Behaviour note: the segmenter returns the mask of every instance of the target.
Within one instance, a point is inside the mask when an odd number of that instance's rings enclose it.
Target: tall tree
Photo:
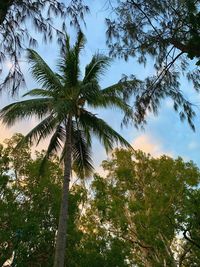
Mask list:
[[[153,1],[147,0],[128,0],[124,1],[114,1],[113,12],[113,19],[106,19],[107,25],[108,44],[112,55],[124,57],[126,59],[131,56],[136,57],[139,63],[147,63],[148,56],[153,57],[156,74],[147,78],[137,92],[137,98],[135,102],[136,114],[136,123],[140,123],[145,121],[146,110],[149,110],[157,113],[161,99],[169,97],[174,101],[174,109],[178,111],[181,119],[187,119],[190,125],[194,127],[192,120],[195,114],[192,104],[185,97],[181,90],[183,86],[180,83],[180,76],[183,72],[192,83],[195,89],[199,92],[200,86],[200,71],[199,67],[200,57],[200,51],[199,47],[200,39],[200,16],[199,1],[188,0],[162,1],[157,0]],[[196,66],[191,68],[189,59],[194,59]]]
[[[34,34],[33,29],[37,32],[41,33],[44,41],[51,41],[54,34],[56,34],[59,42],[62,40],[65,27],[66,18],[69,18],[72,24],[79,27],[80,18],[83,21],[84,14],[89,11],[88,6],[84,4],[82,0],[73,0],[63,1],[51,0],[47,1],[39,0],[36,1],[32,0],[9,0],[7,1],[3,0],[0,4],[0,72],[2,72],[5,61],[9,61],[11,65],[10,69],[5,79],[0,85],[0,91],[4,88],[8,88],[13,95],[24,83],[24,76],[20,67],[20,61],[22,52],[28,47],[32,47],[36,45],[37,41],[33,35]],[[55,17],[60,18],[62,27],[59,30],[55,25]]]
[[[62,148],[61,159],[64,163],[63,188],[55,255],[54,267],[63,267],[66,244],[66,231],[68,212],[68,201],[70,177],[73,168],[81,178],[89,176],[93,169],[90,152],[91,148],[91,139],[92,135],[96,136],[104,146],[106,150],[112,149],[115,143],[119,143],[126,146],[130,146],[128,142],[114,130],[104,121],[88,110],[89,107],[96,108],[101,107],[103,108],[114,107],[124,112],[126,118],[132,118],[132,111],[128,104],[123,100],[123,87],[118,84],[101,90],[99,83],[100,76],[104,73],[110,62],[110,59],[102,55],[96,54],[91,61],[86,67],[84,77],[80,81],[80,68],[79,61],[80,53],[83,48],[85,43],[85,39],[83,33],[79,32],[75,45],[71,47],[69,37],[66,37],[66,46],[62,49],[59,64],[59,73],[55,73],[34,50],[28,50],[28,57],[31,64],[31,71],[34,78],[42,85],[42,89],[34,89],[25,94],[25,96],[36,96],[37,98],[22,101],[11,104],[3,108],[0,113],[3,123],[10,126],[18,120],[27,118],[35,115],[41,122],[24,137],[20,143],[36,141],[37,144],[48,136],[52,135],[50,141],[43,163],[53,153]]]
[[[123,264],[119,266],[126,266],[127,261],[129,262],[128,266],[154,267],[167,266],[173,267],[188,266],[198,266],[199,262],[198,256],[200,252],[199,245],[199,218],[198,214],[199,206],[198,202],[200,191],[198,187],[200,179],[200,172],[193,162],[184,162],[181,158],[173,159],[165,155],[156,159],[139,151],[131,151],[120,149],[113,154],[111,159],[103,162],[103,166],[106,173],[106,178],[95,174],[94,180],[90,189],[92,193],[84,215],[82,219],[82,227],[88,235],[89,238],[96,237],[96,246],[103,247],[102,240],[106,240],[105,246],[112,247],[114,243],[118,246],[122,245],[121,254]],[[186,229],[189,241],[183,237]],[[85,233],[85,238],[87,241],[87,236]]]
[[[30,154],[30,146],[25,144],[16,151],[15,147],[23,136],[19,134],[15,134],[12,138],[5,141],[6,145],[0,145],[0,225],[1,229],[0,234],[0,267],[14,252],[13,267],[24,267],[28,266],[33,267],[39,266],[48,267],[53,266],[53,256],[58,217],[59,213],[61,186],[61,179],[62,171],[59,165],[59,160],[57,156],[53,156],[48,160],[45,173],[40,180],[37,175],[45,152],[37,152],[33,159]],[[88,204],[90,191],[80,185],[73,184],[70,190],[69,199],[70,203],[69,210],[69,216],[67,234],[69,250],[66,250],[69,267],[85,266],[100,267],[98,266],[112,267],[121,266],[126,267],[130,265],[124,259],[130,254],[130,249],[126,246],[125,242],[117,239],[111,239],[107,233],[106,229],[98,232],[93,231],[96,227],[96,223],[91,220],[91,216],[82,218],[84,211]]]
[[[50,252],[53,253],[55,232],[57,223],[56,218],[59,209],[58,205],[59,201],[58,196],[61,190],[61,183],[59,179],[61,172],[58,165],[58,159],[53,159],[47,163],[47,171],[41,180],[38,179],[37,174],[41,160],[41,155],[38,154],[34,160],[31,158],[30,147],[26,144],[19,149],[17,158],[15,149],[17,143],[22,139],[22,135],[17,134],[10,139],[6,141],[6,147],[2,146],[1,155],[1,161],[0,194],[1,200],[0,209],[1,213],[0,220],[1,229],[0,240],[0,266],[14,253],[13,266],[52,266],[52,255],[49,259],[46,255]],[[50,225],[51,230],[47,231],[47,225]],[[6,170],[4,166],[8,166]],[[51,264],[47,265],[49,261]]]
[[[57,227],[57,223],[59,214],[60,198],[62,183],[60,178],[62,175],[62,170],[59,165],[59,158],[56,156],[51,157],[46,164],[46,170],[41,179],[38,179],[38,171],[45,152],[36,152],[33,158],[31,155],[31,150],[29,145],[25,144],[16,151],[15,147],[19,141],[24,137],[20,134],[16,134],[10,139],[5,140],[5,144],[0,146],[0,243],[0,267],[9,258],[14,254],[12,265],[14,267],[18,266],[22,267],[31,266],[29,267],[41,266],[48,267],[53,266],[53,258],[55,242],[55,235]],[[69,225],[67,233],[69,240],[70,247],[72,248],[68,254],[70,266],[74,266],[72,262],[78,262],[77,258],[79,252],[76,251],[79,246],[79,241],[82,236],[81,232],[77,226],[77,220],[80,216],[79,209],[80,202],[84,201],[83,190],[81,186],[75,185],[70,189],[69,197],[70,201],[69,215],[70,213]]]

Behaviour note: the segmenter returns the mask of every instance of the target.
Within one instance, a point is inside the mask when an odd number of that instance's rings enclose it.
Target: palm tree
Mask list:
[[[93,134],[99,139],[107,151],[113,148],[114,144],[119,143],[128,147],[129,143],[104,121],[95,114],[89,111],[88,108],[99,108],[115,107],[124,112],[127,118],[132,116],[131,108],[123,99],[122,95],[123,91],[122,86],[116,85],[103,89],[99,87],[99,79],[106,69],[110,62],[109,58],[99,54],[94,55],[90,63],[86,66],[84,78],[80,81],[80,71],[79,58],[81,49],[84,47],[85,39],[83,34],[79,32],[75,45],[71,47],[69,38],[67,35],[65,47],[61,51],[61,55],[58,66],[59,73],[55,73],[34,50],[28,50],[28,58],[31,65],[31,72],[36,81],[41,84],[42,89],[34,89],[23,95],[34,97],[30,99],[10,104],[2,109],[0,113],[3,123],[9,126],[13,125],[16,121],[32,116],[36,116],[41,122],[24,137],[23,142],[30,142],[35,141],[37,144],[51,134],[51,138],[43,162],[52,154],[61,150],[61,159],[64,163],[63,188],[56,244],[54,267],[63,267],[66,247],[66,240],[69,186],[72,167],[76,172],[82,178],[90,175],[93,169],[91,154],[91,138]]]

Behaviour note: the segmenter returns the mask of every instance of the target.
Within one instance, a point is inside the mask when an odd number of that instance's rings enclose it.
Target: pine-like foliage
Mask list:
[[[20,65],[20,60],[21,54],[26,47],[33,47],[37,44],[37,40],[33,36],[33,28],[37,33],[41,33],[44,41],[51,41],[54,34],[57,36],[59,43],[62,39],[65,28],[66,17],[74,25],[80,27],[79,22],[84,19],[84,16],[89,10],[88,6],[84,5],[83,0],[71,0],[65,1],[51,0],[47,1],[41,0],[7,0],[9,1],[2,0],[0,3],[0,72],[2,71],[5,61],[9,61],[11,64],[10,70],[5,79],[0,85],[0,91],[3,89],[9,89],[12,94],[13,94],[25,83],[23,74]],[[55,25],[55,18],[60,18],[63,23],[61,28],[57,29]]]
[[[180,80],[181,75],[184,74],[189,80],[193,82],[194,87],[198,92],[200,88],[200,71],[199,67],[200,53],[199,45],[200,41],[200,16],[199,1],[185,0],[129,0],[125,1],[114,1],[112,16],[113,19],[106,19],[108,43],[112,55],[122,57],[126,59],[131,56],[136,57],[139,63],[145,64],[149,56],[154,60],[155,75],[147,78],[136,93],[136,99],[135,103],[136,113],[136,125],[145,121],[147,110],[157,114],[160,102],[164,98],[172,98],[174,105],[174,109],[179,113],[181,120],[186,119],[194,130],[193,119],[195,115],[193,105],[187,100],[182,91]],[[196,66],[192,69],[189,65],[190,59],[194,59]]]

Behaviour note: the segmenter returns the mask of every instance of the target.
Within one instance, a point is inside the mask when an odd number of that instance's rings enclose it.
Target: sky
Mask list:
[[[197,109],[197,117],[195,121],[196,132],[193,132],[187,123],[180,122],[178,115],[173,110],[171,100],[167,99],[161,105],[158,116],[149,114],[147,118],[147,124],[144,130],[137,130],[131,125],[126,128],[121,129],[120,125],[122,117],[118,112],[111,110],[98,110],[98,115],[104,119],[116,130],[120,132],[133,146],[136,149],[140,149],[156,157],[166,154],[174,158],[181,156],[185,161],[192,160],[200,167],[200,159],[199,155],[200,145],[200,113]],[[105,33],[106,29],[105,22],[105,15],[110,15],[101,0],[97,1],[87,0],[91,13],[86,18],[86,23],[87,27],[83,29],[87,39],[87,43],[81,58],[81,70],[88,63],[93,55],[98,52],[107,54],[108,50],[106,46],[106,40]],[[123,74],[129,75],[133,74],[142,79],[154,72],[151,59],[145,68],[137,63],[135,59],[131,59],[127,62],[118,59],[114,59],[106,74],[101,81],[101,87],[103,88],[119,81]],[[39,45],[36,50],[46,61],[54,70],[59,53],[59,48],[55,41],[47,45],[39,41]],[[25,122],[17,123],[11,128],[6,128],[0,123],[0,143],[6,138],[10,138],[14,132],[19,132],[26,134],[37,122],[34,118]],[[100,165],[102,160],[106,159],[107,156],[102,146],[94,139],[93,146],[93,157],[96,171],[101,171]],[[25,93],[27,89],[37,88],[38,86],[33,80],[28,70],[29,66],[22,57],[22,68],[25,74],[27,87],[19,92],[19,96]],[[187,92],[192,92],[192,85],[188,83],[185,79],[182,79],[182,86],[195,104],[200,103],[200,97],[196,94]],[[11,100],[5,92],[1,97],[1,101],[0,108],[11,102],[21,99],[16,96]],[[75,36],[75,30],[70,28],[68,29],[73,41]],[[38,146],[38,150],[45,148],[47,141]],[[9,62],[7,62],[7,69],[9,66]]]

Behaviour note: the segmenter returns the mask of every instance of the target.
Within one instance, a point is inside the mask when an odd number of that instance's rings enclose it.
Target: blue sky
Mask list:
[[[197,109],[196,128],[196,132],[192,131],[187,123],[181,123],[178,116],[173,110],[170,100],[166,99],[162,103],[159,114],[156,118],[151,113],[148,117],[148,123],[144,131],[137,130],[132,126],[122,129],[120,128],[121,116],[117,111],[105,111],[99,110],[98,114],[123,135],[135,148],[139,148],[150,153],[154,156],[158,156],[162,154],[167,154],[174,157],[180,156],[187,160],[192,160],[200,166],[200,159],[199,155],[200,145],[200,128],[199,117],[200,113]],[[107,12],[103,6],[104,1],[97,1],[87,0],[91,10],[91,14],[86,17],[87,28],[83,28],[87,39],[86,48],[82,54],[81,61],[81,65],[82,69],[90,60],[93,54],[97,52],[104,53],[109,53],[105,43],[106,39],[105,34],[106,27],[104,22]],[[102,79],[101,86],[105,87],[118,82],[122,74],[133,74],[141,79],[154,72],[151,59],[145,68],[137,63],[135,59],[131,59],[127,62],[115,58],[112,63],[106,74]],[[39,45],[36,49],[39,53],[53,69],[56,64],[59,53],[59,49],[56,42],[46,45],[39,41]],[[10,136],[15,132],[21,132],[24,134],[38,122],[33,119],[23,123],[19,123],[10,129],[6,129],[1,126],[0,141]],[[106,158],[106,154],[98,142],[94,140],[93,152],[95,165],[97,169],[102,160]],[[187,83],[186,79],[182,79],[182,87],[193,102],[200,103],[200,96],[192,92],[192,85]],[[28,90],[38,86],[32,79],[28,71],[28,66],[26,62],[22,62],[22,67],[25,73]],[[1,107],[10,102],[17,101],[17,96],[14,100],[8,98],[5,93],[2,95]],[[75,36],[75,31],[71,28],[68,30],[71,35],[73,40]],[[25,89],[18,94],[22,95],[25,91]],[[40,150],[44,144],[39,146]]]

